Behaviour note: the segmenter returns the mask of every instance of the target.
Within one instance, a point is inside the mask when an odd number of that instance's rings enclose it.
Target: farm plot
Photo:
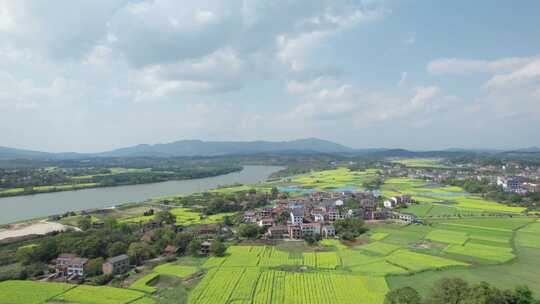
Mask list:
[[[467,243],[464,245],[451,245],[444,250],[444,252],[477,258],[484,260],[487,260],[500,263],[505,262],[515,257],[512,252],[512,248],[508,248],[496,246],[492,246],[480,244],[471,243]]]
[[[383,239],[389,235],[386,233],[380,232],[376,232],[372,234],[371,233],[370,237],[372,240],[379,241]]]
[[[73,285],[58,283],[49,283],[30,281],[8,281],[0,282],[0,302],[7,304],[39,304],[44,303],[48,300],[73,288]]]
[[[428,239],[432,241],[450,244],[456,244],[461,245],[463,244],[467,241],[468,237],[467,233],[454,231],[450,230],[445,230],[438,229],[431,231],[426,237],[426,239]]]
[[[174,208],[169,211],[176,217],[176,223],[184,225],[203,224],[210,224],[219,222],[223,221],[224,217],[234,215],[234,213],[222,213],[206,216],[208,217],[202,217],[200,213],[195,212],[188,208]],[[139,216],[123,218],[118,222],[125,223],[141,223],[150,221],[154,219],[155,215],[151,216]]]
[[[521,246],[536,248],[540,249],[540,223],[534,223],[518,231],[516,235],[516,243]]]
[[[317,259],[317,267],[323,269],[334,269],[340,265],[341,265],[339,258],[335,252],[318,252],[316,253]]]
[[[212,304],[227,303],[237,284],[244,272],[244,268],[230,268],[220,267],[222,268],[209,270],[209,272],[197,286],[190,296],[188,303],[207,304]]]
[[[231,295],[229,302],[234,303],[251,303],[252,296],[258,280],[261,273],[260,269],[255,267],[251,268],[247,268],[242,275],[242,276]]]
[[[447,222],[443,222],[435,224],[436,229],[441,229],[448,230],[465,233],[469,235],[469,238],[474,239],[508,244],[512,236],[512,231],[496,230],[484,227],[479,226],[473,227],[464,226],[460,224],[455,224],[451,221]]]
[[[375,170],[357,171],[352,171],[346,168],[337,168],[339,169],[321,171],[306,175],[294,178],[291,182],[296,185],[300,185],[305,188],[320,190],[341,189],[354,191],[362,187],[363,182],[375,177]]]
[[[540,249],[531,248],[518,246],[517,251],[518,258],[510,263],[490,265],[483,265],[475,267],[455,267],[438,270],[432,270],[416,273],[411,275],[393,276],[387,277],[388,285],[393,289],[413,285],[423,295],[428,294],[434,282],[442,278],[449,278],[456,277],[461,278],[471,283],[479,283],[483,281],[501,289],[505,289],[512,288],[518,284],[527,284],[536,295],[540,295],[540,272],[534,270],[540,269]]]
[[[373,278],[369,277],[340,274],[328,272],[310,273],[294,273],[268,270],[261,275],[253,297],[253,304],[265,304],[278,303],[296,304],[351,303],[357,303],[358,299],[362,299],[362,303],[373,304],[383,303],[384,297],[388,289],[384,278]],[[225,302],[217,302],[217,304]]]
[[[132,302],[140,298],[144,297],[144,293],[132,290],[117,288],[102,286],[96,286],[80,285],[68,291],[53,298],[53,301],[82,304],[123,304]]]
[[[147,292],[151,293],[156,291],[157,288],[147,285],[152,281],[161,275],[166,275],[179,277],[181,278],[186,277],[198,271],[198,267],[189,266],[177,265],[169,263],[160,265],[153,269],[152,272],[146,275],[139,279],[129,286],[129,288],[133,289]]]
[[[379,259],[381,260],[375,262],[359,265],[353,266],[349,268],[353,274],[357,274],[373,276],[385,276],[389,274],[401,274],[409,272],[401,267],[392,264],[388,262],[383,259]]]
[[[386,260],[391,263],[402,267],[407,269],[411,271],[419,271],[429,269],[437,269],[452,266],[466,266],[469,264],[462,262],[445,258],[418,253],[407,250],[399,250],[386,257]]]
[[[365,251],[372,254],[381,255],[386,255],[400,248],[399,246],[382,242],[374,242],[357,248],[363,251]]]
[[[374,228],[372,232],[381,232],[389,235],[383,239],[385,243],[390,244],[401,246],[405,246],[409,244],[415,243],[425,238],[425,236],[429,233],[431,229],[427,226],[415,225],[411,225],[404,227],[396,227],[390,226],[382,228]]]

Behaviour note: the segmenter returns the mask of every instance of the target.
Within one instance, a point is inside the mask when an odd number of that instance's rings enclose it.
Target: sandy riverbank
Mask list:
[[[11,238],[21,237],[29,235],[43,235],[55,231],[64,231],[73,227],[53,222],[49,222],[45,220],[40,221],[32,223],[23,223],[15,224],[11,225],[8,229],[0,229],[0,240]]]

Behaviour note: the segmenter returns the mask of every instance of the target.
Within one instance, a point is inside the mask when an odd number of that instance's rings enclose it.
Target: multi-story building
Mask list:
[[[297,225],[303,223],[304,215],[304,209],[302,208],[293,208],[291,212],[290,213],[291,222],[293,225]]]
[[[103,273],[109,275],[114,275],[123,273],[129,270],[130,266],[129,262],[129,258],[127,255],[123,254],[118,256],[117,256],[107,259],[105,263],[103,263],[102,268]]]
[[[75,275],[83,278],[86,274],[88,263],[88,259],[79,257],[74,254],[61,254],[56,260],[56,268],[57,272],[65,276],[70,276]]]

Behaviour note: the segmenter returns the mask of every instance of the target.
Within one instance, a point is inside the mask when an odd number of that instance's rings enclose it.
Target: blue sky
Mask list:
[[[179,1],[165,0],[143,1],[108,0],[80,1],[0,1],[0,145],[51,151],[100,151],[142,143],[157,143],[185,139],[222,140],[284,140],[308,137],[324,138],[357,148],[396,147],[413,149],[474,148],[513,148],[540,145],[540,26],[538,1],[351,1],[331,0],[289,1],[237,0]]]

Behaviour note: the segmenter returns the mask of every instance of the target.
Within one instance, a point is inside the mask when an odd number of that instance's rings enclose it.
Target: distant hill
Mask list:
[[[44,159],[55,160],[80,159],[98,157],[178,157],[240,155],[270,153],[285,153],[289,154],[308,153],[321,153],[338,154],[354,156],[379,157],[448,157],[469,154],[483,153],[498,154],[513,154],[520,155],[540,153],[540,148],[532,147],[507,151],[488,149],[466,149],[452,148],[443,150],[423,151],[414,151],[403,149],[374,148],[368,149],[354,149],[331,141],[314,138],[285,141],[218,141],[184,140],[155,145],[142,144],[99,153],[52,153],[4,147],[0,147],[0,160],[19,159],[33,159],[40,160]]]
[[[239,141],[217,141],[183,140],[165,144],[145,145],[140,145],[118,149],[97,154],[100,156],[111,157],[154,156],[158,157],[163,156],[212,156],[238,154],[247,154],[277,152],[306,152],[329,153],[353,152],[353,149],[333,142],[314,138],[309,138],[290,141],[281,141],[277,142],[265,141],[247,141],[243,142]]]
[[[312,138],[298,140],[273,142],[271,141],[212,141],[190,140],[183,140],[170,143],[150,145],[144,144],[98,153],[89,154],[83,153],[52,153],[10,148],[4,147],[0,147],[0,159],[72,159],[94,157],[178,157],[201,156],[215,156],[239,154],[274,153],[278,152],[299,153],[351,153],[356,150],[330,141]]]
[[[506,152],[515,153],[540,153],[540,148],[538,147],[527,147],[529,148],[525,148],[509,151]]]
[[[1,147],[0,145],[0,159],[12,159],[19,158],[24,159],[45,158],[50,157],[54,154],[51,153],[43,152],[28,150],[5,147]]]

